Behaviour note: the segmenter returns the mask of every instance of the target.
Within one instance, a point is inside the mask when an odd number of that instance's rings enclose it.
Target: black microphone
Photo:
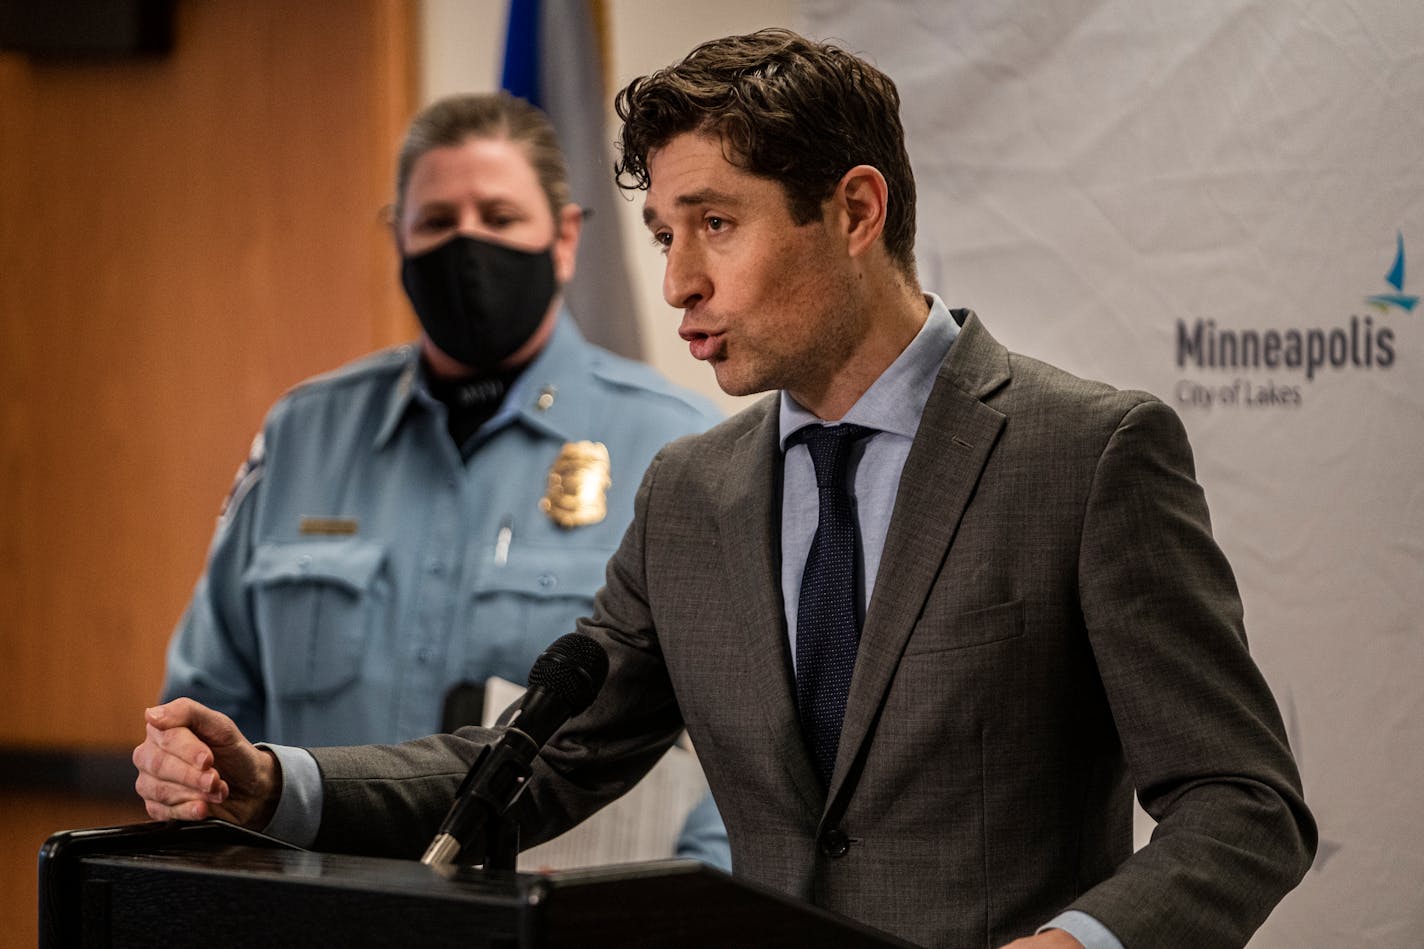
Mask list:
[[[529,674],[528,687],[514,715],[496,741],[482,749],[457,792],[454,803],[420,862],[431,866],[452,864],[462,848],[469,844],[486,825],[502,816],[518,797],[530,775],[532,763],[541,748],[559,727],[589,706],[602,687],[609,663],[604,648],[586,634],[570,633],[557,640],[536,660]]]

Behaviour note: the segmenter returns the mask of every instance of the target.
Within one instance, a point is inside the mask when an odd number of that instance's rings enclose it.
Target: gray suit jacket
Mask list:
[[[686,725],[727,824],[736,874],[924,944],[991,947],[1032,930],[1066,907],[1086,911],[1107,925],[1127,947],[1241,945],[1310,864],[1316,835],[1272,695],[1246,650],[1241,605],[1230,569],[1213,539],[1185,433],[1174,412],[1146,394],[1121,392],[1005,351],[968,310],[955,312],[963,328],[939,374],[906,465],[859,649],[836,767],[828,792],[819,787],[799,731],[779,581],[779,463],[776,399],[767,399],[711,431],[669,444],[644,475],[635,515],[584,631],[605,643],[611,659],[609,680],[595,706],[554,736],[520,805],[529,843],[558,832],[637,780]],[[318,750],[326,798],[319,846],[416,855],[429,839],[484,732],[470,730],[392,748]],[[1151,845],[1132,853],[1130,808],[1133,787],[1158,825]]]

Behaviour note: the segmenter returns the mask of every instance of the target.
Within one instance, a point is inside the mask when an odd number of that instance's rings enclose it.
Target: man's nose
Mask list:
[[[668,248],[663,285],[664,300],[671,306],[678,309],[687,309],[711,296],[711,286],[702,254],[692,247],[679,247],[675,244]]]

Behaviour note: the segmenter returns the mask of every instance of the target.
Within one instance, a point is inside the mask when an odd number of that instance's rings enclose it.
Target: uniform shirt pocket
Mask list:
[[[473,627],[483,647],[472,651],[469,676],[479,678],[494,674],[522,684],[527,680],[529,669],[542,651],[557,638],[575,630],[576,620],[591,613],[593,596],[603,584],[606,564],[613,551],[600,548],[575,548],[527,544],[510,550],[504,563],[486,562],[472,592]]]
[[[261,544],[242,578],[250,595],[264,649],[265,676],[277,694],[289,698],[310,698],[330,694],[351,683],[358,677],[379,607],[381,570],[386,558],[385,546],[359,537],[327,540]]]

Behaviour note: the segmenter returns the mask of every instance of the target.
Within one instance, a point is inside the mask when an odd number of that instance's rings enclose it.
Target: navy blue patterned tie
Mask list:
[[[799,598],[796,635],[796,673],[798,709],[804,735],[821,782],[828,787],[835,761],[848,692],[856,657],[860,629],[856,577],[857,539],[856,522],[844,472],[851,444],[874,431],[857,425],[842,424],[833,426],[812,425],[798,430],[793,437],[807,444],[815,469],[819,500],[819,520],[804,571]]]

